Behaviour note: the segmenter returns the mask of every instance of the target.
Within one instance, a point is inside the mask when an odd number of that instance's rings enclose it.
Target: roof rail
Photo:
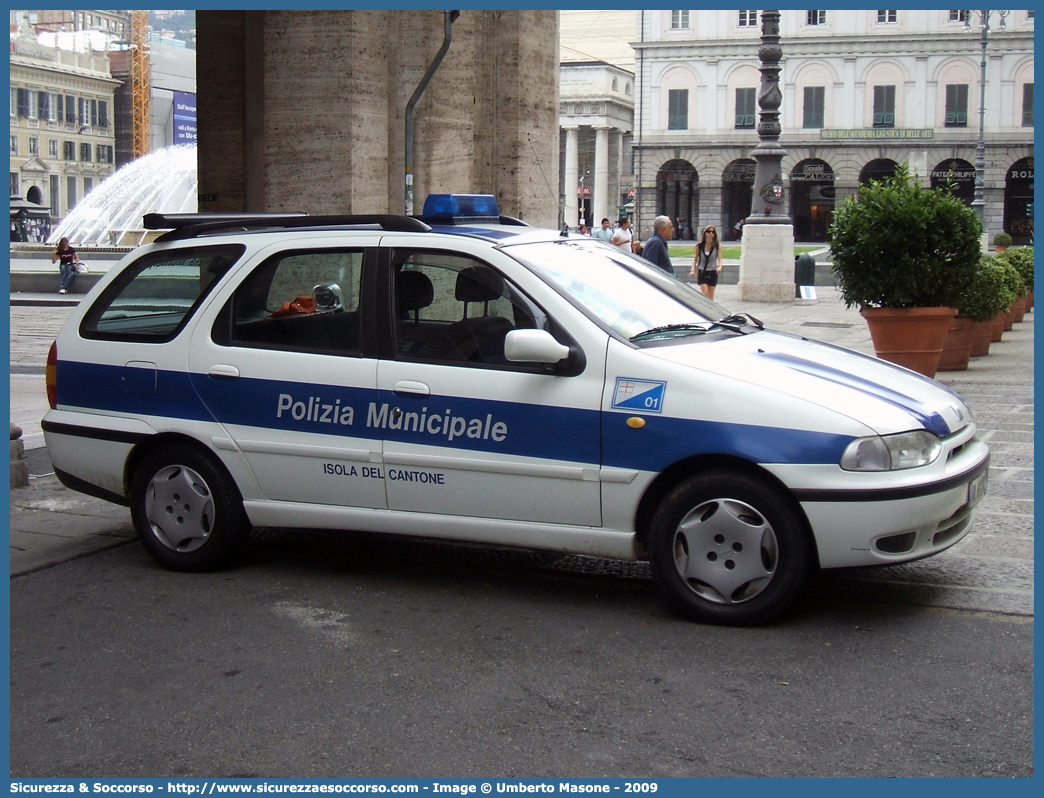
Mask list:
[[[210,233],[271,229],[302,228],[329,228],[363,226],[374,226],[387,231],[410,232],[429,232],[432,227],[413,217],[384,214],[358,215],[327,215],[311,216],[301,213],[219,213],[173,214],[149,213],[142,218],[145,229],[166,229],[170,231],[157,238],[157,242],[189,239]]]
[[[298,218],[307,216],[302,212],[256,213],[245,212],[241,213],[231,212],[205,212],[203,213],[148,213],[143,216],[143,225],[145,229],[179,229],[186,226],[210,223],[255,223],[262,222],[273,223],[288,218]]]

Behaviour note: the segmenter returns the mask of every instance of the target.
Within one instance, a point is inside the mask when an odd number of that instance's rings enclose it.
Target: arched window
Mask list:
[[[695,230],[698,220],[698,174],[692,164],[683,160],[673,160],[664,164],[657,174],[657,215],[668,215],[674,222],[676,230],[681,231],[683,238],[685,230]]]
[[[876,159],[867,163],[860,172],[859,181],[861,184],[869,182],[871,180],[882,180],[893,176],[898,165],[895,161],[888,159]]]

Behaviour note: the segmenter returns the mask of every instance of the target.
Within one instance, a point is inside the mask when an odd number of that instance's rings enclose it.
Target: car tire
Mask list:
[[[250,527],[238,490],[222,468],[212,458],[183,443],[160,448],[146,455],[135,472],[131,487],[131,513],[138,536],[147,552],[164,567],[179,571],[209,571],[228,565],[249,532]]]
[[[700,622],[741,626],[764,623],[782,612],[799,596],[816,561],[811,541],[790,496],[764,481],[736,470],[700,474],[687,479],[669,492],[652,517],[649,541],[650,563],[659,585],[671,604],[686,617]]]

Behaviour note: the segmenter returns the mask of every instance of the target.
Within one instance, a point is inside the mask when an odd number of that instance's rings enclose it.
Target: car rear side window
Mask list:
[[[182,248],[150,252],[126,267],[92,306],[81,323],[80,334],[86,338],[162,343],[171,340],[178,334],[209,291],[241,256],[246,248],[241,245]]]
[[[265,261],[246,278],[236,291],[231,301],[216,321],[213,336],[216,344],[348,355],[360,355],[360,299],[364,253],[362,249],[349,250],[320,250],[283,252]]]

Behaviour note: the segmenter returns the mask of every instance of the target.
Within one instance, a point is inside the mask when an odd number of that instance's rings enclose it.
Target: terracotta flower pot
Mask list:
[[[1024,319],[1025,314],[1028,306],[1028,296],[1024,295],[1017,298],[1013,304],[1011,310],[1014,323],[1021,323]]]
[[[933,378],[938,367],[948,329],[956,313],[953,308],[933,307],[929,308],[862,308],[859,313],[867,320],[876,354],[879,358],[895,363]]]
[[[992,342],[1001,342],[1003,333],[1005,330],[1005,315],[1003,311],[995,316],[992,321]]]
[[[1011,307],[1007,310],[1002,312],[1004,319],[1004,331],[1011,331],[1013,328],[1014,318],[1013,313]]]
[[[974,322],[972,334],[973,340],[970,357],[980,357],[988,355],[993,335],[993,329],[994,325],[992,321],[986,321]]]
[[[1034,306],[1034,293],[1033,289],[1029,289],[1027,296],[1027,311],[1031,311]]]
[[[942,371],[953,371],[966,370],[968,367],[974,341],[973,334],[976,323],[970,319],[961,317],[955,317],[950,324],[944,343],[937,370]]]

